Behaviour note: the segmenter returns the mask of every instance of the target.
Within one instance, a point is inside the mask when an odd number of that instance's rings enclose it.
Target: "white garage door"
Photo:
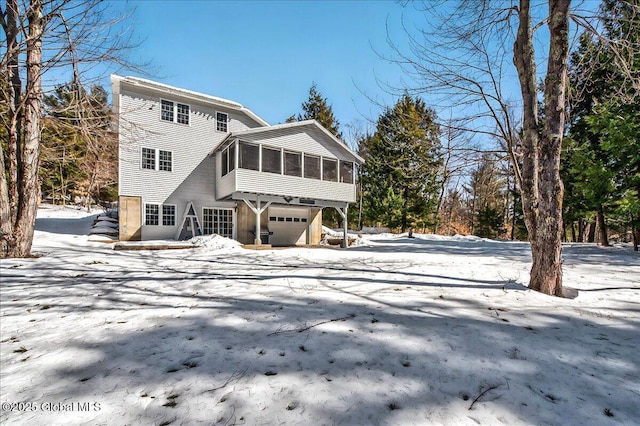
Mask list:
[[[298,244],[307,244],[307,234],[309,215],[309,209],[296,207],[269,207],[268,212],[269,218],[268,227],[271,234],[269,238],[269,243],[274,246],[290,246]]]

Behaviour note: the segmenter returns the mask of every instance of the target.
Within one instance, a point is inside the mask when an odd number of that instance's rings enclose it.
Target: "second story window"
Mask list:
[[[281,149],[276,149],[264,147],[262,149],[262,171],[272,173],[281,174]]]
[[[161,102],[161,120],[170,122],[174,122],[182,124],[189,124],[190,106],[186,104],[178,103],[171,101],[162,99]]]
[[[341,161],[340,164],[340,181],[344,183],[354,183],[353,174],[353,162],[347,161]]]
[[[162,100],[161,103],[161,119],[164,121],[168,121],[173,122],[174,120],[174,104],[172,101]]]
[[[217,131],[224,132],[226,133],[228,130],[228,114],[220,112],[216,112],[216,127]]]
[[[148,169],[155,170],[155,163],[156,165],[155,157],[156,149],[142,148],[142,152],[141,165],[143,169]]]
[[[172,152],[168,151],[160,150],[158,151],[159,159],[158,166],[158,170],[165,171],[172,171]]]
[[[177,103],[177,122],[183,124],[189,124],[189,109],[190,111],[189,105]]]
[[[323,175],[323,180],[328,181],[332,181],[337,182],[338,180],[337,165],[337,161],[332,159],[323,158],[323,170],[322,177]]]
[[[259,170],[259,146],[254,144],[244,143],[246,142],[239,142],[239,168],[253,170]]]
[[[284,162],[284,174],[290,176],[295,176],[302,177],[302,154],[298,152],[289,152],[285,151],[284,154],[285,161]]]
[[[321,179],[320,168],[320,157],[304,154],[304,178]]]
[[[144,148],[143,146],[141,154],[141,167],[144,169],[166,171],[172,172],[172,152],[170,151],[153,149],[151,148]]]
[[[224,176],[235,169],[235,144],[231,144],[226,148],[222,151],[221,158],[221,162],[222,176]]]

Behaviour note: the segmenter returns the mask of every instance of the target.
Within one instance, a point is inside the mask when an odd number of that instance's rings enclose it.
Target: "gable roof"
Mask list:
[[[212,105],[219,106],[238,111],[244,113],[262,126],[270,126],[267,122],[247,108],[237,102],[184,89],[175,87],[149,80],[141,78],[129,76],[123,77],[112,73],[111,77],[114,108],[118,109],[117,96],[120,92],[121,85],[125,84],[131,86],[145,88],[169,94],[172,94]]]
[[[331,142],[352,157],[359,163],[363,163],[364,159],[352,150],[342,141],[336,137],[315,120],[307,120],[298,122],[288,123],[265,127],[249,129],[247,130],[229,133],[221,142],[217,144],[211,152],[212,155],[214,153],[220,148],[229,140],[235,138],[240,138],[246,135],[252,135],[267,134],[273,132],[278,132],[293,133],[300,130],[309,129],[313,129],[321,131]]]

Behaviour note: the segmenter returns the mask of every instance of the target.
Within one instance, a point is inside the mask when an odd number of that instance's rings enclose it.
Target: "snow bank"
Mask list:
[[[204,236],[200,236],[194,237],[188,240],[192,244],[195,246],[200,247],[208,251],[229,251],[238,250],[241,248],[241,244],[234,240],[218,235],[208,235]]]
[[[573,301],[543,295],[527,289],[531,263],[529,245],[464,237],[372,235],[362,239],[369,243],[344,250],[309,248],[258,251],[237,249],[238,243],[219,236],[194,237],[194,250],[114,251],[109,244],[93,244],[71,230],[94,219],[72,210],[45,211],[51,220],[39,223],[50,231],[36,231],[34,249],[48,252],[40,258],[0,259],[0,425],[230,424],[459,425],[640,425],[640,357],[640,311],[640,254],[627,250],[583,244],[564,245],[563,283],[580,291]]]

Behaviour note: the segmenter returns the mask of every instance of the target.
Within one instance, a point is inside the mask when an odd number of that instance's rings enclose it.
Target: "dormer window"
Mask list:
[[[216,112],[216,127],[217,131],[224,132],[226,133],[228,130],[228,114],[220,112]]]
[[[161,102],[161,120],[170,122],[174,122],[182,124],[189,124],[190,106],[186,104],[179,103],[163,99]]]

